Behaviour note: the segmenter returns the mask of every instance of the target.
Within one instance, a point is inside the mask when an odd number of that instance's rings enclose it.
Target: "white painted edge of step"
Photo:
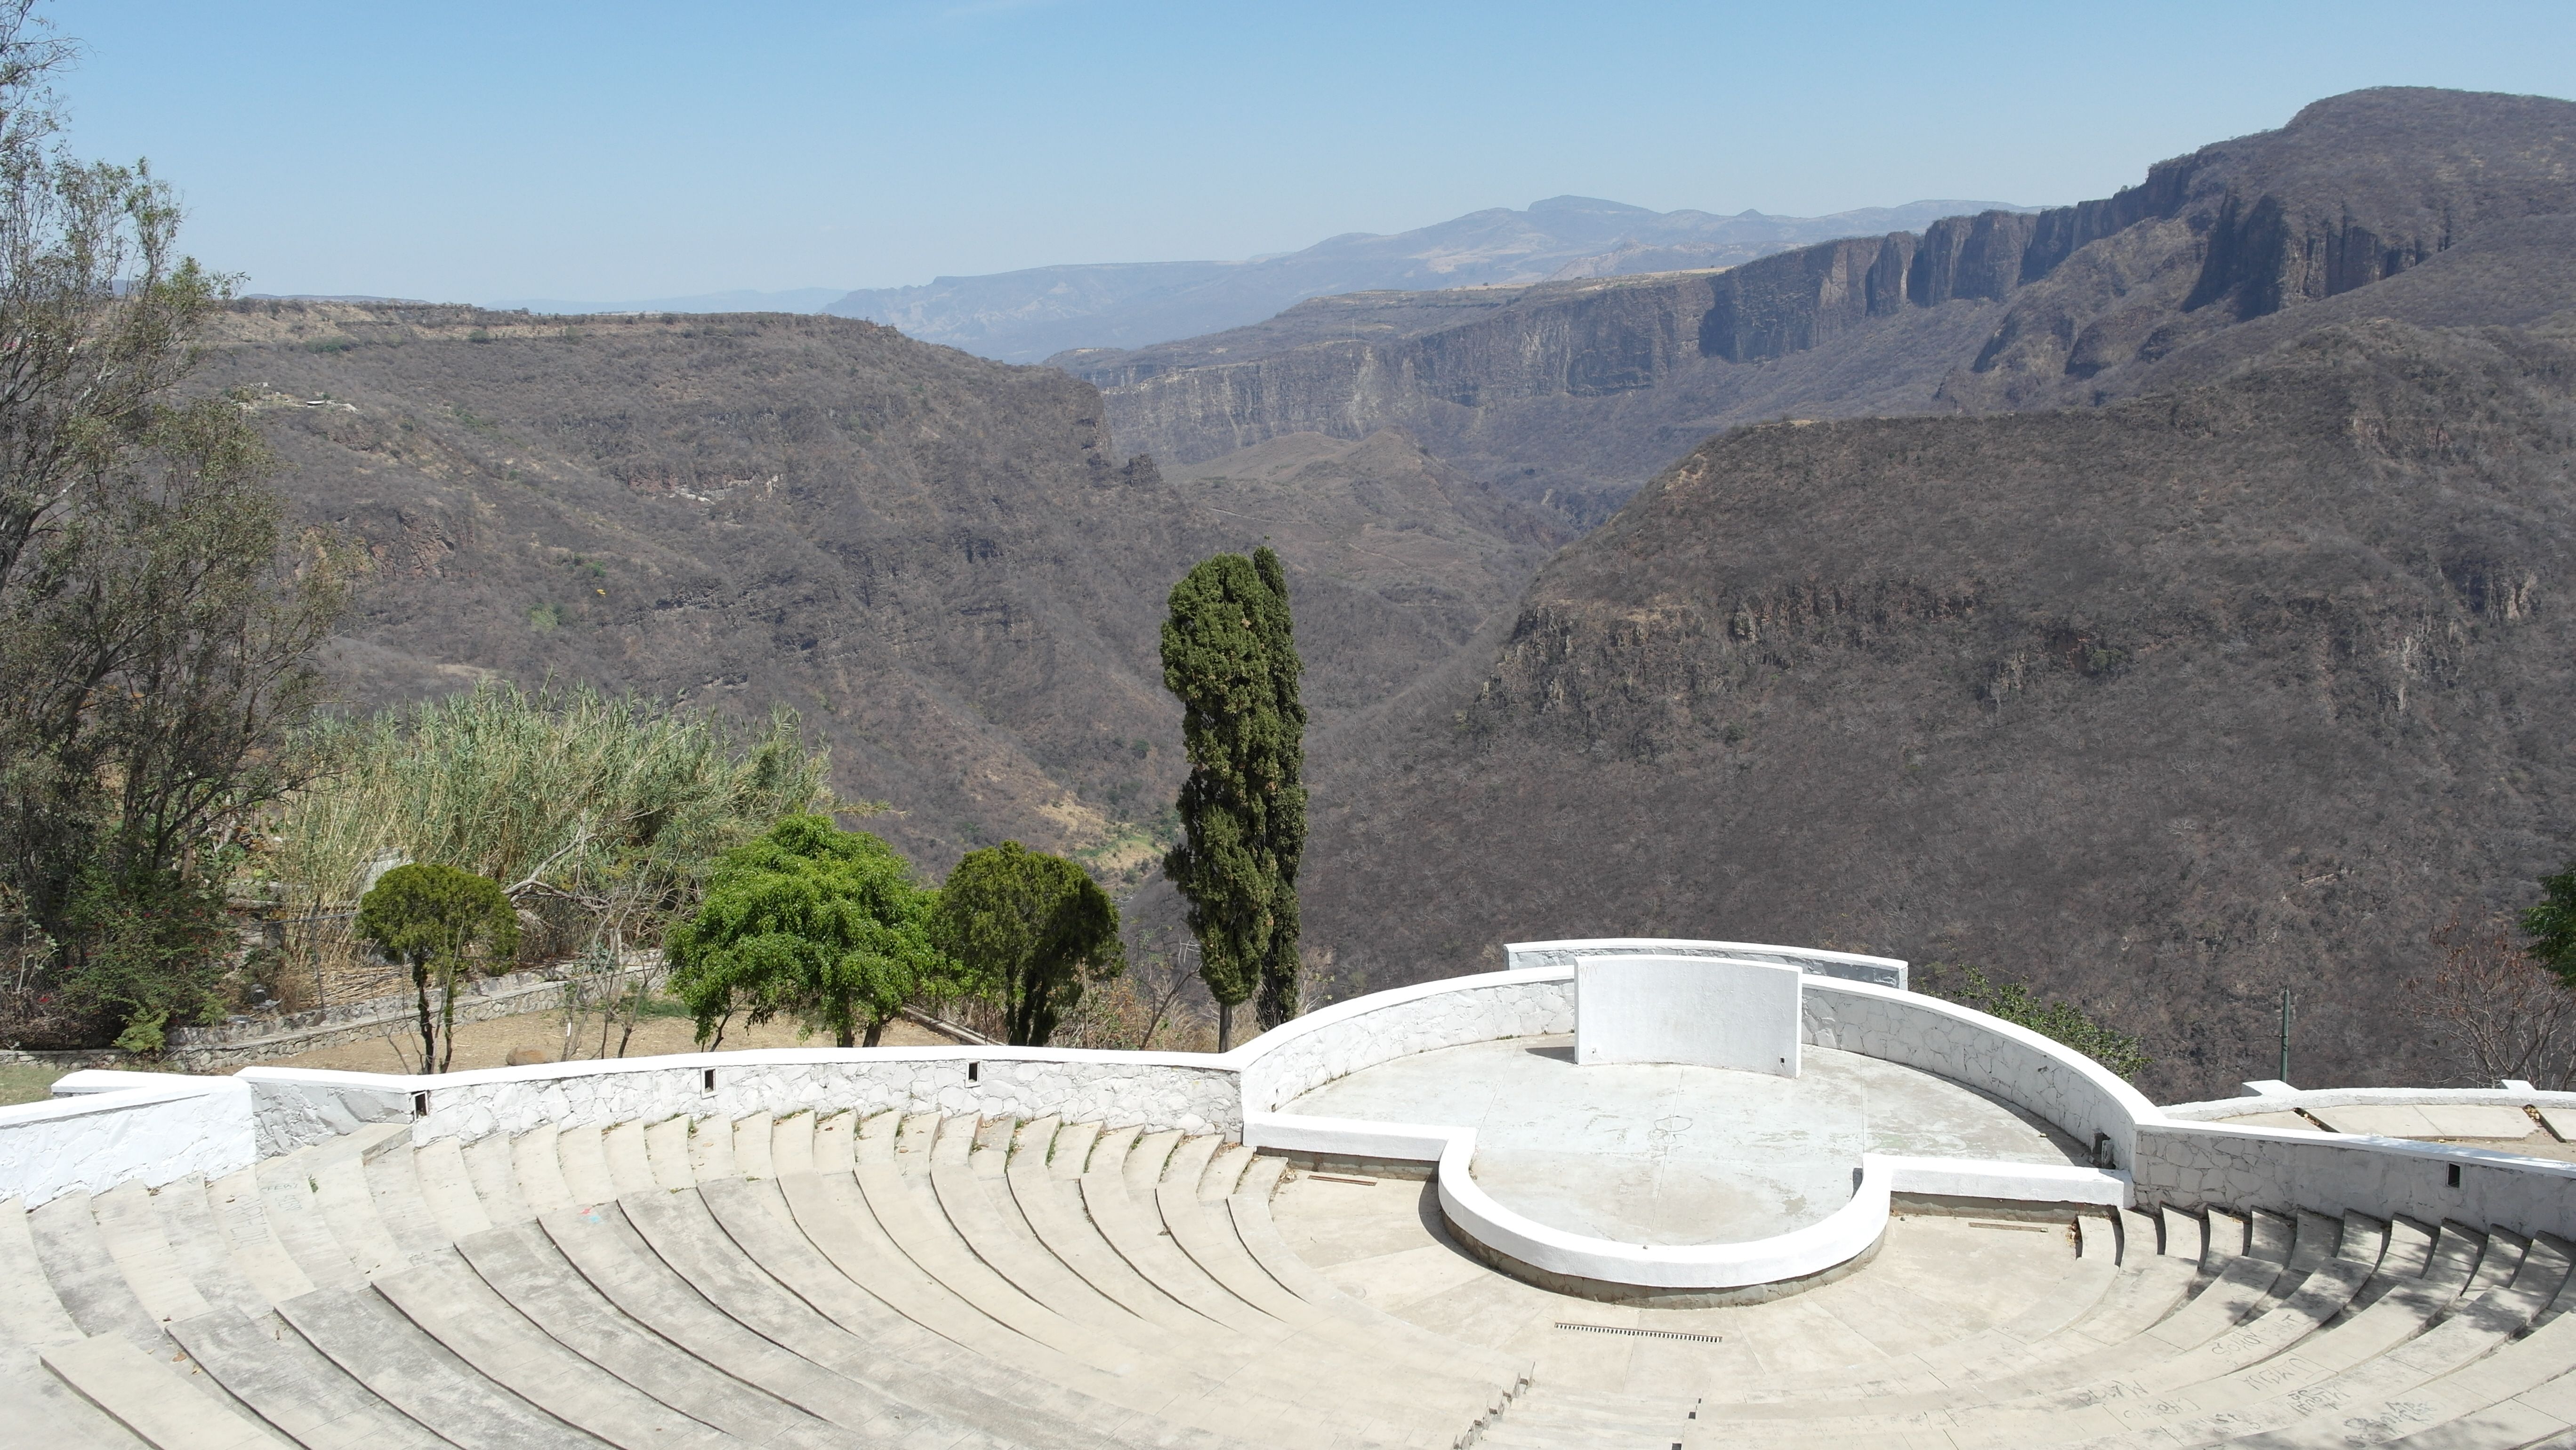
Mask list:
[[[1805,1277],[1847,1262],[1872,1247],[1884,1232],[1893,1193],[1907,1192],[2024,1201],[2126,1206],[2132,1201],[2129,1175],[2078,1166],[1862,1154],[1852,1199],[1825,1219],[1781,1235],[1747,1242],[1670,1246],[1630,1244],[1559,1230],[1506,1207],[1475,1182],[1471,1170],[1476,1138],[1471,1128],[1280,1114],[1246,1114],[1245,1143],[1257,1149],[1380,1160],[1436,1162],[1440,1203],[1453,1228],[1485,1247],[1541,1270],[1602,1282],[1665,1289],[1739,1288]]]

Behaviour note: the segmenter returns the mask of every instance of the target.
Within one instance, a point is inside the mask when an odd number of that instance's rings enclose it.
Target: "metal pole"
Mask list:
[[[2279,1043],[2279,1066],[2277,1075],[2279,1080],[2286,1083],[2290,1080],[2290,1035],[2293,1018],[2292,992],[2285,986],[2280,994]]]

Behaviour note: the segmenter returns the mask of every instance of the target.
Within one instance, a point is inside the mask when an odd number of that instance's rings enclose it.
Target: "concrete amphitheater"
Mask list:
[[[776,1051],[549,1065],[417,1078],[255,1067],[224,1078],[75,1073],[50,1101],[0,1113],[0,1440],[31,1446],[690,1447],[1533,1446],[2576,1446],[2576,1163],[2576,1094],[2496,1089],[2303,1092],[2264,1082],[2239,1099],[2159,1108],[2091,1062],[2025,1030],[1907,990],[1898,962],[1754,944],[1620,940],[1515,945],[1510,970],[1375,994],[1310,1014],[1221,1057],[992,1048]]]

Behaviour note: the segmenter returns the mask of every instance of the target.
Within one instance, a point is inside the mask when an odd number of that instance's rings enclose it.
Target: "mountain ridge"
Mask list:
[[[1310,297],[1369,290],[1521,284],[1561,276],[1615,275],[1674,266],[1723,267],[1822,238],[1925,222],[1954,209],[1997,205],[1930,200],[1811,218],[1772,216],[1750,210],[1727,217],[1688,209],[1664,212],[1593,198],[1560,195],[1522,209],[1490,208],[1398,234],[1343,233],[1298,250],[1242,260],[1059,265],[977,276],[937,278],[925,285],[855,291],[821,310],[896,326],[910,335],[1008,361],[1037,362],[1074,347],[1133,347],[1252,323]]]
[[[1641,480],[1709,432],[1782,411],[1822,417],[2089,404],[2135,392],[2168,359],[2243,323],[2384,283],[2492,227],[2530,215],[2576,211],[2576,102],[2386,87],[2316,101],[2279,130],[2217,143],[2152,166],[2142,181],[2109,197],[2034,213],[1994,211],[1940,220],[1922,230],[1817,243],[1714,273],[1673,273],[1448,293],[1368,294],[1305,303],[1261,324],[1148,348],[1060,355],[1053,361],[1102,387],[1119,436],[1167,461],[1186,463],[1287,431],[1359,432],[1401,424],[1450,462],[1554,503],[1579,525],[1598,520]]]

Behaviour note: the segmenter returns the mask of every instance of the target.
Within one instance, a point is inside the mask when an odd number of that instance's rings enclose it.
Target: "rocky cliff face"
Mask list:
[[[1258,327],[1123,353],[1079,352],[1051,360],[1103,387],[1117,436],[1166,460],[1187,462],[1296,430],[1355,437],[1390,423],[1412,428],[1438,456],[1589,521],[1647,473],[1717,427],[1761,417],[1996,409],[2098,402],[2135,391],[2167,359],[2233,326],[2383,282],[2500,223],[2576,210],[2576,104],[2542,98],[2383,88],[2312,104],[2281,130],[2221,143],[2152,168],[2146,180],[2109,198],[2036,213],[1998,211],[1941,220],[1922,230],[1801,247],[1727,270],[1410,296],[1369,294],[1307,302]]]
[[[2354,1084],[2427,1080],[2445,1070],[2434,1029],[2407,1016],[2405,980],[2428,969],[2430,930],[2450,915],[2514,908],[2576,842],[2576,769],[2564,728],[2576,685],[2576,618],[2564,607],[2576,538],[2576,331],[2431,331],[2366,321],[2319,331],[2210,384],[2086,410],[1741,427],[1703,445],[1545,570],[1485,670],[1429,685],[1396,716],[1348,731],[1322,750],[1306,907],[1308,939],[1353,990],[1495,965],[1489,944],[1525,936],[1641,933],[1786,940],[2000,968],[2143,1033],[2160,1063],[2146,1084],[2160,1098],[2222,1094],[2273,1067],[2272,1005],[2284,985],[2301,994],[2294,1079]]]

